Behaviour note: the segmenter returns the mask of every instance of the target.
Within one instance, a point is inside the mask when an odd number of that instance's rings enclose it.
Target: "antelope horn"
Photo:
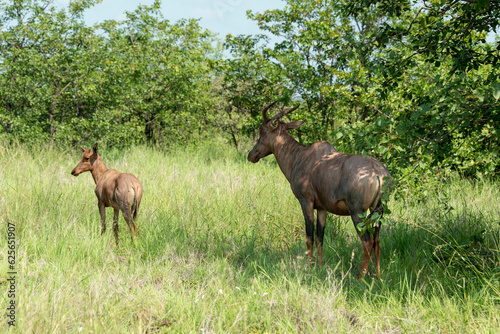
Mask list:
[[[280,118],[293,111],[297,109],[300,105],[299,103],[298,105],[294,107],[283,111],[277,114],[270,119],[270,121],[276,119]]]
[[[269,118],[267,114],[267,110],[271,107],[278,102],[277,100],[273,102],[268,105],[262,109],[262,113],[264,122],[270,121],[269,120]]]

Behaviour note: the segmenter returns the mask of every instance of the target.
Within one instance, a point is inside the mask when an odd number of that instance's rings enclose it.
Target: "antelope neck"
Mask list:
[[[281,138],[276,143],[273,149],[273,153],[275,157],[280,168],[289,182],[290,180],[291,174],[294,166],[296,165],[297,161],[301,159],[301,153],[300,153],[305,146],[296,141],[288,132],[284,131],[283,135],[279,137]]]

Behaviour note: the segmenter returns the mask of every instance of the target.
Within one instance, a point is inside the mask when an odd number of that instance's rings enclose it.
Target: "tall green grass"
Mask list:
[[[301,210],[288,184],[271,156],[254,165],[246,161],[247,157],[218,142],[195,147],[160,151],[141,146],[124,151],[100,149],[107,167],[135,174],[142,182],[145,190],[138,218],[139,236],[135,244],[131,242],[129,230],[120,215],[120,247],[116,248],[110,228],[102,237],[93,180],[89,172],[73,178],[69,173],[80,159],[80,152],[43,146],[36,150],[17,145],[0,145],[0,212],[1,226],[0,281],[2,306],[7,305],[7,222],[15,223],[18,242],[16,268],[18,272],[16,327],[2,327],[9,332],[67,333],[154,333],[158,332],[249,333],[279,332],[286,333],[340,333],[461,332],[496,333],[500,327],[500,290],[499,253],[500,192],[498,182],[485,180],[473,182],[456,177],[441,183],[434,180],[421,180],[421,189],[399,187],[390,202],[392,212],[381,231],[382,282],[376,279],[372,270],[362,283],[357,279],[362,255],[361,245],[349,218],[329,215],[325,239],[324,266],[309,269],[305,256],[304,225]],[[113,212],[108,208],[107,221],[111,227]]]

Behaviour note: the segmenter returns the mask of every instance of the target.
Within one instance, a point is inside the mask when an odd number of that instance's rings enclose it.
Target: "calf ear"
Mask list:
[[[273,131],[278,127],[279,123],[279,119],[274,119],[269,122],[269,130],[272,131]]]
[[[93,154],[95,155],[98,154],[98,143],[95,143],[92,150],[93,150]]]
[[[304,119],[303,121],[299,121],[287,123],[285,125],[285,129],[288,130],[295,129],[301,126],[305,121]]]

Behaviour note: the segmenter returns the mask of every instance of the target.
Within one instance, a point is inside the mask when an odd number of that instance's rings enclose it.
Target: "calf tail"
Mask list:
[[[142,195],[142,188],[135,185],[129,185],[125,188],[120,189],[117,187],[115,189],[114,199],[119,205],[128,223],[132,218],[135,223]]]
[[[134,223],[136,221],[140,204],[142,197],[142,187],[140,186],[133,186],[132,188],[134,191],[134,195],[131,204],[131,209]]]

